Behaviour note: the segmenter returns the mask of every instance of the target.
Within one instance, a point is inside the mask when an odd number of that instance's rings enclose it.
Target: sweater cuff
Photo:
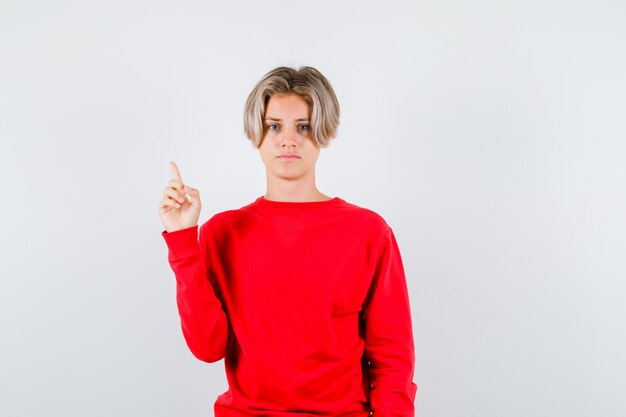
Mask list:
[[[170,261],[195,255],[199,252],[198,233],[199,225],[194,225],[194,226],[172,232],[168,232],[164,229],[161,234],[166,242],[169,252],[169,257]]]

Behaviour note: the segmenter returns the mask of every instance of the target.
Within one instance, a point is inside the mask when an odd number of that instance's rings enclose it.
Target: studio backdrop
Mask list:
[[[626,416],[626,336],[624,330],[626,283],[626,78],[626,5],[617,1],[280,1],[73,1],[1,0],[0,4],[0,133],[2,216],[0,275],[0,415],[9,417],[211,416],[216,397],[227,389],[223,361],[211,364],[195,360],[183,340],[175,298],[175,280],[168,261],[157,207],[171,174],[167,162],[175,160],[187,184],[200,190],[203,204],[201,224],[219,211],[242,207],[265,193],[265,171],[258,152],[243,135],[243,106],[248,93],[263,74],[278,65],[316,67],[331,81],[342,107],[338,137],[318,156],[317,184],[322,193],[377,211],[394,230],[404,263],[411,304],[415,342],[416,415],[433,417]]]

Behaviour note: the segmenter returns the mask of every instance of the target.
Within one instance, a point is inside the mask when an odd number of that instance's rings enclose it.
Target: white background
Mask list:
[[[176,160],[185,182],[200,190],[203,203],[202,222],[218,211],[241,207],[265,193],[264,169],[258,153],[243,136],[242,117],[245,97],[263,74],[278,65],[312,65],[324,73],[334,86],[343,111],[338,138],[319,156],[317,185],[322,192],[379,212],[394,230],[404,259],[411,299],[416,347],[416,415],[437,417],[620,416],[626,415],[626,304],[626,24],[626,5],[620,1],[291,1],[237,2],[120,0],[106,1],[0,1],[1,270],[0,291],[0,416],[209,416],[216,397],[227,389],[222,361],[210,365],[196,360],[185,346],[175,302],[175,280],[168,263],[157,206],[170,175],[168,160]]]

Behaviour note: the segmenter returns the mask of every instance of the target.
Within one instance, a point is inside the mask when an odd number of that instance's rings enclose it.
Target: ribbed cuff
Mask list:
[[[168,257],[170,261],[195,255],[199,252],[198,233],[198,225],[194,225],[194,226],[172,232],[162,231],[161,235],[162,235],[168,247],[169,253]]]

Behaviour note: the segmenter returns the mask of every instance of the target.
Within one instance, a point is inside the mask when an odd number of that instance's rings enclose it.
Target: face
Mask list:
[[[264,135],[259,150],[268,175],[280,179],[314,179],[315,173],[315,166],[320,150],[316,145],[311,135],[310,112],[308,104],[301,96],[293,94],[276,94],[271,96],[266,107],[264,122]]]

